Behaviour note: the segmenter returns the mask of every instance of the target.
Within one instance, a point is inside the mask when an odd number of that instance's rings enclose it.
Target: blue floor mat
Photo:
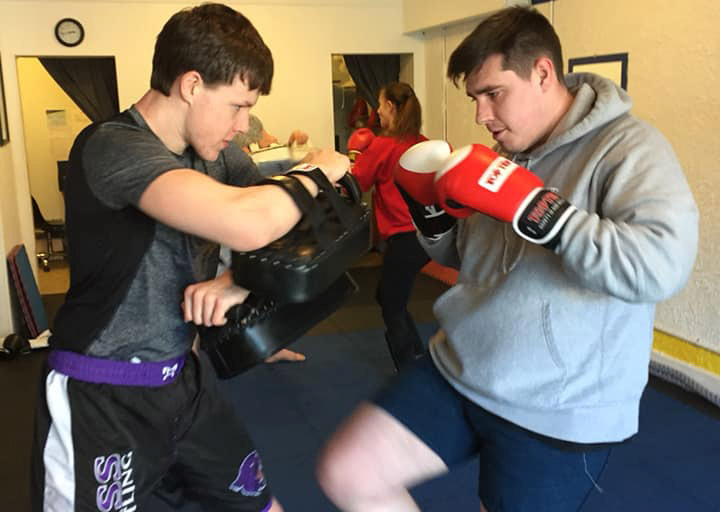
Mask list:
[[[240,376],[222,383],[223,391],[240,410],[263,458],[266,473],[274,493],[288,512],[328,512],[336,510],[323,495],[315,481],[313,467],[318,452],[335,427],[364,399],[368,398],[393,375],[393,367],[386,348],[382,328],[365,331],[309,336],[298,341],[291,348],[306,354],[307,360],[300,363],[281,363],[261,365]],[[641,402],[640,434],[614,449],[606,470],[598,482],[602,492],[595,492],[583,508],[582,512],[720,512],[720,488],[717,484],[720,466],[720,416],[702,411],[651,386],[646,391]],[[471,462],[453,470],[450,474],[417,487],[412,492],[422,510],[427,512],[478,511],[476,463]],[[435,325],[420,325],[423,340],[435,331]],[[164,505],[153,503],[149,510],[165,511]],[[201,509],[188,504],[181,510],[191,512]]]

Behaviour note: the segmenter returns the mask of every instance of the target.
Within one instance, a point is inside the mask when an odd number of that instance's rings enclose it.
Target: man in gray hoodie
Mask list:
[[[543,212],[565,212],[548,237],[532,237],[518,224],[491,212],[509,208],[505,198],[479,190],[477,178],[486,171],[451,155],[433,170],[443,177],[432,186],[446,206],[469,206],[473,213],[436,231],[419,214],[414,216],[421,240],[434,259],[459,269],[458,283],[440,297],[433,308],[443,331],[431,341],[430,356],[393,380],[373,401],[360,406],[329,442],[318,463],[318,477],[325,492],[343,511],[418,510],[406,488],[441,474],[469,457],[479,457],[479,495],[487,511],[577,511],[596,488],[613,446],[637,433],[640,397],[647,382],[655,306],[681,289],[689,277],[697,250],[698,212],[683,172],[668,141],[654,128],[630,115],[631,99],[610,80],[591,74],[563,74],[562,48],[552,25],[536,10],[516,7],[502,10],[482,22],[450,56],[448,77],[463,80],[468,95],[476,104],[476,121],[488,128],[497,144],[496,149],[518,166],[557,202]],[[446,178],[456,179],[455,187],[438,188]]]

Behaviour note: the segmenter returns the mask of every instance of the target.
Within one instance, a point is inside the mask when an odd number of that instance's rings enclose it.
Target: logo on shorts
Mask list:
[[[176,373],[178,369],[178,363],[173,364],[175,365],[169,366],[164,366],[162,369],[163,381],[174,378]]]
[[[245,458],[240,466],[235,480],[230,484],[229,489],[234,492],[239,492],[246,496],[256,496],[260,495],[267,485],[262,469],[262,463],[257,451],[253,450]]]
[[[132,457],[134,452],[130,451],[124,454],[114,453],[108,456],[100,456],[95,458],[93,465],[94,476],[98,484],[96,495],[96,504],[99,511],[104,512],[116,511],[121,512],[134,512],[136,508],[134,497],[135,484],[133,478]]]

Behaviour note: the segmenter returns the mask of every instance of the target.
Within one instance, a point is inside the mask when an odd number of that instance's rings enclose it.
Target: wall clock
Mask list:
[[[72,47],[79,45],[84,40],[84,29],[82,25],[78,20],[71,18],[63,18],[55,26],[55,35],[58,41],[65,46]]]

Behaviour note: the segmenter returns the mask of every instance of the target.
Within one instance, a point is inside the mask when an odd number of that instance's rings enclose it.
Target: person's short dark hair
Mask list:
[[[504,70],[511,70],[524,79],[529,79],[535,60],[541,56],[547,56],[552,60],[558,81],[564,85],[562,48],[558,36],[549,21],[534,8],[520,7],[511,7],[502,10],[483,20],[461,43],[452,53],[449,60],[447,75],[456,85],[461,78],[465,82],[473,72],[481,68],[486,59],[497,54],[502,55],[502,65]]]
[[[151,88],[169,96],[171,86],[177,77],[188,71],[198,71],[206,85],[231,84],[237,75],[245,82],[250,90],[259,90],[261,94],[269,94],[273,75],[273,59],[270,51],[253,25],[244,15],[223,4],[206,3],[196,7],[184,9],[174,14],[165,24],[157,38],[155,46],[151,79]]]
[[[397,110],[397,119],[393,130],[389,135],[400,137],[411,135],[419,135],[422,122],[422,114],[420,104],[411,86],[403,82],[389,82],[381,88],[381,92],[387,100],[394,104]]]

